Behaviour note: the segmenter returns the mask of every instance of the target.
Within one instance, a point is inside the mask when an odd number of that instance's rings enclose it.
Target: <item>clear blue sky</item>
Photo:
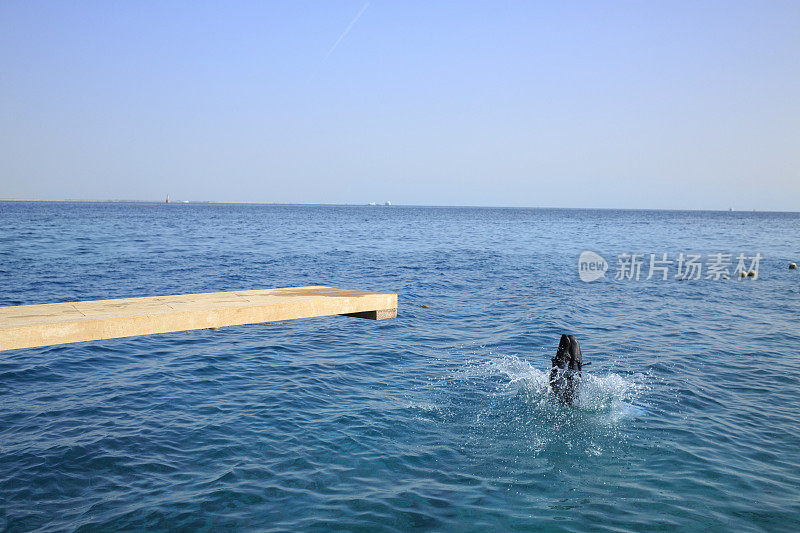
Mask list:
[[[0,198],[164,199],[233,201],[367,203],[389,200],[397,204],[800,210],[800,1],[638,2],[351,1],[217,2],[51,2],[0,1]]]

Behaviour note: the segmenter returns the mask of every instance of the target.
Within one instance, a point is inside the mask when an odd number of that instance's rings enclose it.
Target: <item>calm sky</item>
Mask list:
[[[260,2],[64,2],[0,1],[0,198],[72,199],[173,199],[229,201],[365,203],[391,201],[396,204],[800,210],[800,1],[511,2],[348,0]]]

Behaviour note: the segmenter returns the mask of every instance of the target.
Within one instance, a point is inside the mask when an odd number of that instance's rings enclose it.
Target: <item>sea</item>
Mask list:
[[[185,203],[1,202],[0,207],[0,306],[315,285],[398,293],[397,319],[377,321],[337,316],[107,340],[0,352],[0,531],[799,531],[800,527],[800,273],[788,265],[800,261],[800,213],[377,206],[336,206]],[[550,362],[563,332],[577,336],[585,364],[575,405],[562,405],[548,390]]]

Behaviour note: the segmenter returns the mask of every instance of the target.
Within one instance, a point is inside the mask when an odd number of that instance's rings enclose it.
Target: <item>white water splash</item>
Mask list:
[[[594,413],[602,420],[612,423],[628,418],[646,416],[645,408],[635,404],[645,390],[644,381],[641,375],[623,375],[616,373],[595,372],[584,369],[576,401],[573,408],[586,413]],[[549,385],[549,368],[539,368],[516,356],[502,356],[484,363],[484,369],[491,375],[497,376],[506,381],[508,387],[520,391],[527,400],[540,406],[558,403],[551,393]]]

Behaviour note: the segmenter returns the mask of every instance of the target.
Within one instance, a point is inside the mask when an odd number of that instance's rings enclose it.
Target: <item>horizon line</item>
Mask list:
[[[297,206],[330,206],[353,207],[418,207],[441,208],[484,208],[507,209],[550,209],[573,210],[606,210],[629,211],[670,211],[745,212],[780,213],[800,213],[800,211],[752,209],[746,209],[680,208],[600,207],[572,207],[539,205],[538,206],[486,205],[467,204],[455,205],[421,204],[394,204],[386,205],[382,203],[345,203],[323,202],[265,202],[243,201],[193,200],[172,200],[168,202],[163,200],[125,199],[45,199],[23,198],[0,198],[0,202],[10,202],[95,203],[141,203],[164,204],[207,204]]]

